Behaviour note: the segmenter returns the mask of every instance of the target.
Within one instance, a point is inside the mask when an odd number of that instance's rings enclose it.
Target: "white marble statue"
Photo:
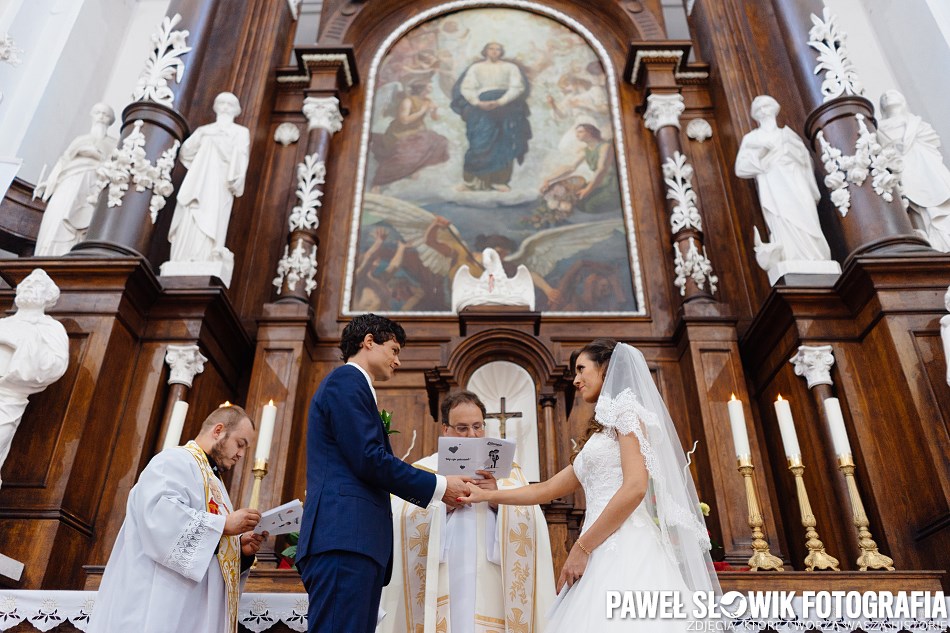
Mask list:
[[[841,269],[833,262],[826,266],[815,266],[804,262],[830,262],[831,254],[819,222],[816,203],[821,197],[815,180],[811,155],[799,136],[788,127],[778,127],[776,117],[780,110],[779,102],[767,95],[760,95],[753,100],[750,113],[760,126],[744,135],[735,163],[735,174],[742,178],[755,178],[761,207],[768,227],[770,243],[762,242],[757,234],[757,261],[773,278],[771,268],[786,262],[785,272],[837,272]]]
[[[234,198],[243,195],[249,158],[250,138],[248,129],[233,120],[242,112],[237,96],[227,92],[218,95],[214,102],[215,122],[200,127],[181,145],[179,161],[189,169],[177,194],[177,203],[168,236],[171,246],[169,262],[162,265],[161,274],[166,276],[183,275],[215,275],[229,286],[233,263],[233,254],[226,248],[225,243]]]
[[[12,441],[28,403],[28,396],[42,391],[65,374],[69,357],[69,343],[66,331],[61,323],[43,312],[54,305],[59,297],[59,289],[43,269],[36,269],[17,286],[15,295],[16,313],[0,320],[0,469],[8,454]]]
[[[473,305],[502,305],[527,306],[529,310],[534,310],[535,302],[535,289],[531,274],[525,265],[519,265],[514,277],[508,278],[499,255],[493,248],[485,248],[482,253],[481,261],[484,271],[478,279],[472,275],[468,265],[461,266],[456,272],[452,287],[452,299],[453,311],[457,312],[465,307]]]
[[[109,158],[117,143],[117,138],[108,135],[108,128],[116,121],[112,107],[104,103],[96,103],[91,110],[92,127],[89,133],[76,137],[56,163],[47,177],[37,184],[33,194],[47,202],[34,251],[34,256],[59,256],[65,254],[77,243],[85,238],[95,207],[95,202],[87,200],[96,180],[96,170],[103,161]]]
[[[944,252],[950,252],[950,170],[945,166],[940,149],[940,139],[932,127],[918,116],[909,112],[905,97],[897,90],[888,90],[882,96],[880,102],[881,118],[879,122],[877,136],[882,147],[895,147],[901,154],[903,161],[901,180],[902,195],[910,202],[909,210],[916,227],[923,231],[935,249]]]

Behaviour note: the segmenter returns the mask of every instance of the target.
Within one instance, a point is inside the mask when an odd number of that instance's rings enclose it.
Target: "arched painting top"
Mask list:
[[[321,45],[341,44],[347,41],[349,29],[357,20],[361,12],[371,4],[364,0],[358,1],[350,0],[342,3],[338,6],[328,15],[324,17],[319,36],[319,41]],[[639,0],[626,0],[621,3],[623,14],[636,32],[627,38],[631,40],[663,40],[667,38],[663,27],[652,12]],[[483,6],[500,6],[500,3],[484,2]]]
[[[482,274],[481,253],[488,246],[503,257],[508,275],[521,263],[531,272],[541,312],[554,315],[640,316],[646,314],[632,207],[616,70],[605,48],[586,27],[564,13],[528,0],[455,0],[418,13],[390,33],[375,52],[369,69],[350,238],[342,305],[344,315],[372,312],[405,316],[451,316],[451,281],[466,265],[475,276]]]

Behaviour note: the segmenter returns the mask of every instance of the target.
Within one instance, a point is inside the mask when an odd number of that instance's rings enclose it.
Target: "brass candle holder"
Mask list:
[[[738,459],[738,470],[744,478],[748,510],[748,524],[752,531],[752,544],[753,554],[748,563],[751,571],[757,571],[761,570],[784,571],[782,560],[771,554],[762,529],[764,522],[762,518],[753,480],[754,467],[750,456],[743,456]]]
[[[254,478],[251,495],[248,508],[258,509],[261,484],[262,480],[267,474],[267,459],[255,459],[252,471]]]
[[[837,456],[839,467],[845,478],[851,505],[854,525],[857,529],[859,546],[861,550],[861,554],[857,560],[857,565],[862,572],[871,569],[881,569],[894,572],[893,560],[887,556],[879,552],[876,544],[869,530],[869,523],[854,476],[855,465],[851,454]]]
[[[801,520],[806,532],[806,546],[809,552],[804,561],[807,571],[822,570],[829,570],[839,571],[839,561],[827,553],[821,540],[816,530],[816,520],[812,511],[803,478],[804,467],[800,457],[788,458],[789,469],[795,477],[797,494],[800,508]]]

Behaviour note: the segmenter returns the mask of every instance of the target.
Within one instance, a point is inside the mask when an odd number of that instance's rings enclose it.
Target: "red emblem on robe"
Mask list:
[[[215,514],[220,514],[219,510],[219,506],[214,499],[210,499],[208,503],[208,512]]]

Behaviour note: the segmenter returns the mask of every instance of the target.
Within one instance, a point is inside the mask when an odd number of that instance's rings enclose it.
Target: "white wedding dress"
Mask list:
[[[552,613],[545,633],[573,633],[613,631],[661,633],[687,631],[686,619],[669,619],[607,618],[607,594],[609,590],[640,591],[678,590],[686,613],[691,611],[692,597],[659,528],[643,501],[614,533],[592,552],[583,576],[571,587]],[[574,471],[585,492],[587,508],[582,534],[593,524],[622,484],[622,474],[619,441],[605,433],[596,433],[586,443],[574,461]]]

